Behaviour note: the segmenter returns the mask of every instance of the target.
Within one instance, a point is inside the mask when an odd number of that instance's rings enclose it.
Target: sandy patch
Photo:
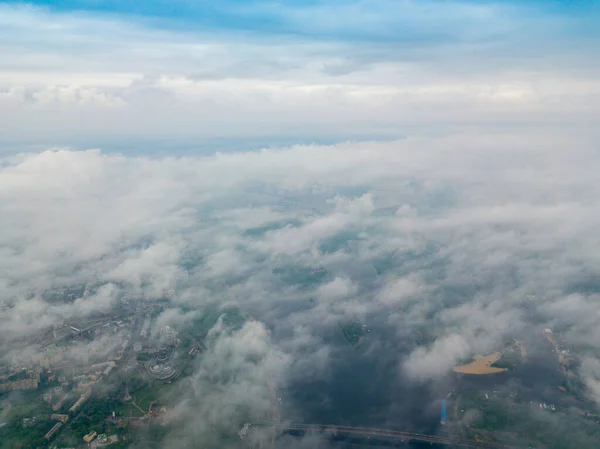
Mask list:
[[[499,368],[493,367],[490,365],[500,359],[502,352],[495,352],[495,353],[485,356],[476,355],[473,362],[468,364],[455,367],[453,371],[463,374],[473,374],[478,375],[498,373],[508,371],[506,368]]]

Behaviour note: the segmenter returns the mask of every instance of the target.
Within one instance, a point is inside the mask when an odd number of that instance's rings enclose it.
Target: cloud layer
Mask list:
[[[416,126],[514,123],[519,122],[580,124],[598,116],[597,46],[589,45],[594,36],[593,12],[570,10],[557,11],[540,3],[404,2],[372,1],[346,1],[333,3],[283,4],[278,8],[263,2],[225,4],[212,8],[202,2],[202,14],[189,2],[181,2],[179,11],[190,9],[191,16],[165,17],[173,7],[155,11],[162,2],[139,8],[136,16],[120,9],[100,11],[88,2],[70,5],[75,9],[6,5],[0,7],[0,50],[4,56],[0,66],[0,130],[5,141],[27,143],[100,141],[116,145],[124,139],[173,138],[174,134],[189,145],[199,138],[245,136],[314,138],[360,136],[398,137]],[[27,131],[33,120],[36,124],[35,137]]]
[[[588,333],[597,331],[596,288],[592,280],[597,273],[598,188],[594,182],[597,157],[592,144],[581,137],[575,143],[562,134],[522,134],[481,136],[465,134],[439,138],[416,138],[386,143],[374,142],[302,147],[213,156],[157,159],[106,154],[99,151],[50,151],[5,159],[0,175],[1,230],[2,339],[9,342],[63,318],[104,311],[124,296],[145,299],[171,297],[175,303],[198,309],[209,303],[236,304],[270,325],[288,354],[313,352],[328,346],[314,330],[340,320],[386,313],[400,340],[433,322],[437,327],[398,367],[415,378],[443,376],[453,362],[469,352],[491,349],[505,336],[517,333],[531,320],[564,329],[575,343],[596,351]],[[297,266],[328,273],[321,283],[307,290],[300,284],[290,285],[289,270]],[[48,303],[48,291],[83,285],[86,293],[67,304]],[[322,369],[326,349],[314,360]],[[184,312],[164,320],[186,320]]]
[[[285,418],[307,421],[336,406],[335,388],[312,394],[310,407],[299,400],[298,385],[336,385],[342,373],[351,399],[366,393],[380,402],[366,413],[373,422],[418,427],[449,382],[452,366],[471,355],[495,351],[509,337],[534,341],[545,326],[558,330],[581,359],[580,373],[589,399],[600,403],[600,310],[599,255],[600,204],[598,132],[592,125],[600,115],[596,10],[552,7],[539,2],[342,1],[338,2],[218,2],[144,2],[135,13],[116,3],[74,2],[46,7],[9,2],[0,6],[0,279],[0,363],[40,349],[20,342],[65,320],[106,312],[127,299],[146,301],[169,298],[172,306],[156,319],[183,332],[211,312],[238,311],[245,321],[235,327],[222,316],[208,334],[206,350],[183,385],[164,447],[190,447],[190,440],[233,447],[240,424],[272,413],[275,389],[283,393]],[[368,324],[370,331],[359,356],[351,354],[338,326],[358,320]],[[208,138],[231,138],[242,151],[177,153],[171,149],[177,142],[193,148],[205,146]],[[287,141],[309,142],[327,139],[338,143],[279,147],[272,142],[283,135]],[[360,365],[368,375],[344,376],[345,363]],[[269,141],[268,149],[252,150],[251,136]],[[110,338],[95,343],[95,353],[117,344]],[[90,348],[77,346],[68,357],[79,357]],[[129,145],[136,151],[119,153],[114,148]],[[155,151],[168,140],[167,155]]]

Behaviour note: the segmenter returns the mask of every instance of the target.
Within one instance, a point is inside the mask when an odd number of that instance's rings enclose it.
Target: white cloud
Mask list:
[[[420,347],[413,351],[408,358],[403,364],[403,370],[409,378],[423,380],[440,378],[444,376],[455,366],[457,361],[470,355],[471,351],[469,344],[462,336],[456,334],[452,334],[437,340],[429,347]]]
[[[383,316],[399,348],[419,329],[431,329],[401,367],[411,380],[442,377],[467,351],[484,353],[495,349],[505,337],[520,333],[533,313],[543,325],[568,329],[564,334],[578,344],[597,345],[583,340],[598,329],[597,298],[589,293],[572,294],[573,280],[583,271],[594,275],[597,265],[598,193],[593,135],[581,135],[576,145],[558,129],[551,133],[489,134],[466,133],[432,138],[417,137],[391,142],[353,142],[327,146],[298,146],[277,150],[199,156],[147,158],[92,151],[58,150],[7,158],[0,163],[0,209],[9,213],[0,214],[0,332],[5,346],[58,320],[107,310],[123,294],[152,299],[174,290],[174,303],[186,309],[161,317],[162,322],[184,326],[209,304],[237,305],[271,328],[278,348],[297,360],[295,367],[317,375],[327,375],[334,350],[324,336],[343,319]],[[85,285],[90,292],[75,301],[49,303],[44,298],[49,289]],[[327,268],[320,285],[303,284],[321,268]],[[277,272],[280,267],[301,267],[298,275]],[[533,294],[536,300],[522,299]]]
[[[272,13],[292,27],[304,26],[306,34],[268,39],[253,33],[211,33],[158,29],[135,19],[49,12],[38,8],[0,7],[0,133],[5,140],[40,142],[101,138],[113,142],[176,136],[195,144],[207,136],[283,135],[290,136],[408,136],[399,140],[350,142],[198,156],[129,156],[97,150],[54,150],[0,158],[0,346],[4,352],[15,349],[16,342],[61,320],[107,311],[125,295],[147,300],[173,294],[173,308],[161,313],[157,322],[183,328],[204,313],[206,306],[237,307],[255,318],[233,331],[221,319],[209,334],[208,347],[174,416],[192,438],[210,442],[216,431],[230,432],[247,419],[262,420],[271,409],[272,387],[302,377],[327,377],[338,354],[328,337],[341,320],[359,318],[390,326],[389,342],[366,339],[367,353],[389,343],[405,381],[443,379],[460,358],[497,349],[504,338],[521,333],[534,316],[538,325],[555,327],[586,356],[582,370],[591,397],[598,401],[600,318],[597,293],[585,291],[580,278],[597,278],[600,217],[597,130],[588,125],[600,112],[600,86],[592,63],[598,50],[564,51],[533,38],[516,47],[527,21],[519,8],[496,5],[445,4],[433,14],[420,2],[379,1],[356,4],[332,14],[332,6],[294,7]],[[449,14],[469,25],[446,30],[455,38],[443,43],[429,38],[422,25],[438,26]],[[70,299],[48,300],[48,293],[69,286],[84,286],[85,293]],[[381,16],[389,8],[402,16],[409,47],[390,34],[398,24],[393,15]],[[535,22],[539,29],[563,30],[553,17]],[[168,447],[189,447],[190,443],[171,433]],[[346,23],[366,25],[353,35]]]
[[[188,447],[194,441],[209,441],[221,432],[235,434],[242,426],[244,422],[260,420],[271,412],[273,401],[276,401],[276,388],[281,388],[285,373],[291,362],[290,357],[272,344],[268,332],[262,324],[255,321],[249,321],[240,330],[230,333],[218,327],[213,328],[208,348],[203,354],[202,360],[187,388],[186,399],[178,413],[183,432],[177,430],[167,437],[165,446],[177,448]]]
[[[527,15],[500,5],[475,6],[459,2],[442,7],[449,12],[443,16],[437,3],[432,16],[431,6],[414,4],[400,8],[388,2],[368,2],[369,8],[360,2],[349,7],[320,5],[307,8],[287,8],[277,13],[292,26],[302,23],[305,37],[283,36],[275,41],[260,34],[164,30],[130,18],[53,13],[43,9],[2,6],[1,13],[4,32],[0,50],[4,56],[0,68],[0,130],[6,139],[32,140],[25,131],[35,115],[37,141],[101,138],[115,141],[123,138],[162,137],[176,133],[190,143],[201,136],[307,134],[337,136],[373,135],[398,136],[408,124],[471,123],[492,125],[500,121],[538,123],[556,120],[577,124],[598,114],[600,87],[589,64],[596,54],[580,44],[581,52],[564,54],[560,46],[537,48],[540,43],[530,37],[515,47],[515,30],[527,29],[540,23],[525,25]],[[427,26],[408,26],[413,23],[447,23],[450,12],[469,22],[468,26],[448,28],[448,43],[422,35]],[[368,36],[383,30],[381,23],[392,20],[394,26],[380,36],[393,41],[401,37],[388,32],[402,28],[414,45],[377,45]],[[368,34],[354,37],[346,21],[324,23],[318,18],[347,16],[363,23],[379,22],[378,27],[359,27]],[[562,27],[553,17],[549,17],[543,30]],[[501,31],[490,41],[481,39],[497,27]],[[552,36],[577,45],[567,33]],[[317,30],[325,27],[332,38],[324,40]],[[309,21],[298,19],[307,15],[314,17]]]
[[[387,306],[401,306],[404,300],[408,298],[413,298],[423,290],[423,286],[416,279],[404,278],[394,279],[384,285],[380,291],[377,299]]]
[[[600,404],[600,361],[596,359],[591,358],[587,358],[582,361],[581,372],[582,378],[588,389],[591,397],[597,404]]]
[[[34,91],[31,95],[31,100],[34,105],[45,106],[66,106],[91,105],[103,107],[109,107],[124,106],[125,102],[120,98],[113,96],[106,92],[103,92],[96,88],[87,88],[74,85],[68,86],[48,86],[41,90]]]
[[[351,280],[346,278],[336,277],[335,279],[328,283],[319,287],[318,291],[320,296],[321,300],[337,300],[345,298],[352,295],[357,292],[357,287],[353,284]]]
[[[298,227],[287,227],[272,231],[267,234],[267,239],[256,245],[259,250],[276,254],[293,254],[304,251],[327,238],[333,236],[343,230],[360,223],[369,216],[373,209],[372,199],[368,194],[354,200],[345,200],[337,198],[334,201],[336,208],[335,212],[326,216],[311,217]]]

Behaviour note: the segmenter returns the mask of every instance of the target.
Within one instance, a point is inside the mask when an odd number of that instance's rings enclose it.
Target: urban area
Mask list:
[[[181,335],[172,327],[156,321],[168,305],[166,300],[151,302],[125,302],[110,313],[73,321],[65,320],[21,343],[21,347],[5,355],[0,371],[0,448],[55,447],[128,447],[132,439],[136,438],[136,429],[152,423],[161,424],[168,420],[169,408],[166,403],[170,388],[182,374],[187,375],[191,373],[190,361],[203,350],[203,339],[206,333],[203,327],[194,335],[188,333]],[[1,401],[3,396],[11,400]]]

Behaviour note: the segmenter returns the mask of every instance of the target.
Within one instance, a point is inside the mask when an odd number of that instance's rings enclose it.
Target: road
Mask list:
[[[294,423],[290,424],[251,424],[257,427],[270,427],[275,428],[280,431],[290,431],[315,432],[328,434],[336,436],[347,435],[354,435],[368,438],[377,437],[381,437],[408,442],[413,441],[433,443],[469,448],[510,449],[514,449],[512,447],[491,442],[487,443],[468,440],[461,440],[442,436],[430,435],[384,429],[343,426],[311,424],[301,424]]]

